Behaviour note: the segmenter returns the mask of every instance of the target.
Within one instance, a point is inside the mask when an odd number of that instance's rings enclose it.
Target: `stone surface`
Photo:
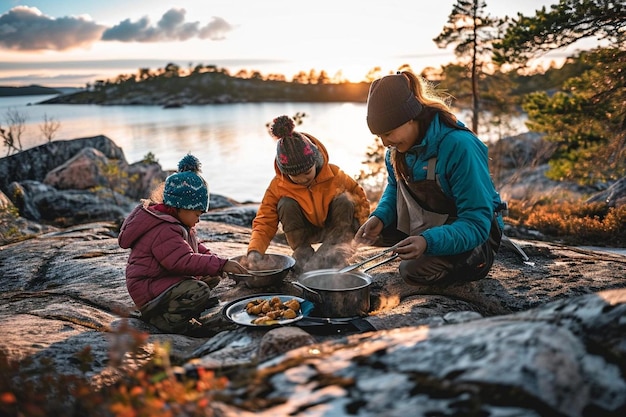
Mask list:
[[[271,329],[239,327],[221,332],[208,340],[162,333],[133,317],[134,307],[124,285],[124,270],[128,252],[117,247],[115,224],[104,222],[71,227],[0,247],[0,332],[3,336],[0,346],[11,358],[52,359],[58,372],[80,374],[75,354],[90,345],[95,358],[87,374],[96,387],[116,381],[122,373],[136,369],[148,361],[157,344],[171,344],[171,362],[190,375],[199,367],[225,372],[232,382],[232,391],[224,391],[222,403],[212,405],[224,415],[307,415],[325,410],[326,415],[398,416],[411,410],[411,415],[548,415],[583,416],[591,411],[617,416],[626,409],[626,383],[622,371],[626,365],[626,257],[533,241],[517,241],[530,257],[528,263],[503,248],[490,275],[481,281],[438,288],[405,286],[397,275],[397,263],[392,262],[370,271],[374,309],[366,319],[377,331],[364,333],[352,327],[322,331],[308,326]],[[199,235],[213,251],[227,258],[245,253],[250,228],[203,220],[199,224]],[[272,288],[250,289],[225,277],[214,290],[221,303],[206,314],[218,315],[228,301],[261,293],[302,294],[290,281],[298,278],[289,273],[282,284]],[[139,355],[124,355],[128,345],[123,327],[149,335]],[[366,247],[358,250],[354,260],[363,259],[381,249]],[[235,389],[238,380],[257,379],[251,387]],[[272,243],[274,253],[290,253],[285,244]]]
[[[57,373],[87,376],[95,388],[115,383],[122,375],[144,366],[161,346],[170,346],[170,359],[178,375],[196,376],[198,368],[207,368],[229,377],[230,385],[210,407],[220,416],[405,416],[409,415],[438,416],[623,416],[626,409],[626,256],[528,239],[513,239],[513,245],[502,246],[490,275],[483,280],[444,287],[407,286],[397,274],[397,260],[371,270],[371,311],[364,319],[321,325],[303,320],[287,327],[261,328],[234,325],[222,319],[224,305],[234,300],[264,293],[303,295],[291,282],[298,278],[293,271],[274,287],[253,289],[224,277],[213,291],[221,303],[205,313],[221,331],[207,340],[163,333],[139,320],[125,286],[124,271],[129,252],[118,247],[116,238],[121,220],[165,174],[156,163],[126,164],[120,149],[105,137],[59,141],[0,160],[1,205],[14,204],[22,214],[11,226],[22,231],[22,238],[0,246],[0,349],[12,360],[31,359],[35,376],[40,365],[51,360]],[[245,253],[250,236],[250,226],[258,205],[251,202],[241,204],[222,196],[211,195],[210,210],[198,225],[199,236],[216,254],[231,258]],[[122,178],[130,179],[124,195],[118,194],[104,171],[91,171],[95,160],[126,167]],[[623,199],[622,182],[597,198],[618,206]],[[292,254],[280,232],[271,244],[270,253]],[[376,254],[381,248],[358,248],[352,263]],[[85,372],[76,356],[89,348],[93,358]],[[521,247],[529,259],[522,259],[513,247]],[[98,186],[85,191],[85,178]],[[85,169],[93,175],[77,179]],[[136,342],[140,349],[128,354]]]
[[[129,166],[121,149],[105,135],[68,141],[53,141],[4,158],[0,158],[0,190],[18,210],[21,217],[29,220],[56,226],[67,226],[97,221],[121,221],[139,199],[149,197],[153,189],[166,178],[168,173],[163,171],[157,162],[137,162]]]
[[[110,163],[108,159],[103,153],[96,149],[89,147],[83,149],[63,164],[48,172],[43,180],[44,184],[49,185],[59,190],[72,189],[85,190],[99,186],[105,182],[106,168]],[[118,170],[121,168],[115,165]]]

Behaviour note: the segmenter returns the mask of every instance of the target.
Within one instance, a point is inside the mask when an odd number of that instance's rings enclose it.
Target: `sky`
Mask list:
[[[286,0],[0,0],[0,85],[20,86],[36,84],[53,87],[82,87],[99,79],[111,79],[120,74],[137,73],[139,68],[159,69],[171,62],[186,70],[200,64],[226,68],[232,75],[242,69],[260,71],[263,75],[283,73],[289,81],[298,71],[323,70],[331,77],[340,76],[354,82],[362,81],[367,73],[377,66],[386,74],[407,63],[416,73],[427,67],[438,67],[454,61],[452,49],[439,49],[433,40],[442,30],[456,0],[318,0],[307,2]],[[554,4],[559,0],[487,0],[486,12],[493,17],[516,16],[518,12],[532,16],[535,10]],[[562,60],[569,52],[559,51],[548,56],[545,62]]]

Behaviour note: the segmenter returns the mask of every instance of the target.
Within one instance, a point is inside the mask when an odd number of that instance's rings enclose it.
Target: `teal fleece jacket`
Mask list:
[[[421,233],[428,245],[425,253],[429,255],[452,255],[469,251],[488,240],[493,213],[502,201],[495,188],[489,171],[487,146],[470,131],[451,128],[443,124],[436,115],[429,127],[423,141],[409,150],[406,155],[407,164],[412,170],[414,181],[426,179],[428,159],[437,156],[436,170],[443,192],[456,203],[458,218],[454,223],[431,228]],[[396,221],[397,181],[390,160],[390,150],[386,151],[385,159],[388,175],[388,183],[376,208],[371,215],[379,218],[385,227]],[[503,228],[502,217],[498,215],[498,221]],[[459,126],[464,126],[460,121]]]

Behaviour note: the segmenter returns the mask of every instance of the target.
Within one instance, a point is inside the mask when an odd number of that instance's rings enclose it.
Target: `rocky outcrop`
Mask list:
[[[21,217],[30,220],[58,226],[67,226],[97,221],[121,221],[137,202],[141,198],[147,198],[154,187],[165,179],[168,173],[163,171],[157,162],[139,162],[129,165],[121,149],[105,136],[98,136],[70,141],[55,141],[0,159],[0,189],[18,210]]]
[[[516,241],[530,257],[527,262],[503,247],[489,276],[481,281],[436,288],[406,286],[398,276],[396,263],[385,264],[372,272],[372,310],[366,320],[376,331],[364,333],[350,324],[296,326],[274,329],[227,326],[213,338],[199,339],[160,332],[134,317],[134,307],[125,288],[124,269],[128,253],[117,245],[115,224],[93,223],[56,231],[0,248],[0,331],[3,335],[0,348],[14,359],[29,357],[36,363],[47,358],[61,373],[82,374],[74,355],[90,345],[93,360],[87,373],[95,387],[115,382],[121,374],[142,366],[158,344],[171,344],[171,361],[179,366],[179,374],[192,375],[199,366],[226,374],[232,383],[220,396],[223,402],[212,404],[224,415],[303,415],[321,408],[334,415],[400,415],[412,410],[411,415],[619,415],[626,410],[625,354],[626,260],[622,255],[581,250],[536,241]],[[199,224],[199,236],[219,255],[230,257],[245,253],[250,228],[203,220]],[[298,277],[288,274],[283,283],[271,288],[250,289],[224,277],[214,291],[221,303],[205,314],[220,317],[222,307],[229,301],[265,292],[302,295],[290,282]],[[117,330],[127,327],[150,334],[143,348],[144,355],[124,356],[124,335]],[[356,254],[355,261],[377,252],[378,248],[363,248]],[[274,241],[271,251],[289,254],[288,246]],[[111,357],[121,358],[119,363],[111,362]]]
[[[289,352],[279,359],[261,365],[257,383],[236,396],[243,402],[253,405],[258,393],[257,385],[264,386],[269,398],[283,398],[280,404],[254,410],[256,415],[306,415],[308,411],[323,409],[326,415],[390,416],[471,415],[506,416],[549,416],[618,415],[626,410],[626,384],[622,378],[624,350],[616,345],[621,361],[593,353],[598,333],[608,330],[614,334],[625,332],[623,318],[626,313],[626,291],[606,292],[552,303],[528,312],[438,326],[407,327],[394,330],[351,336],[340,342],[304,347]],[[602,337],[601,348],[608,348],[612,344]]]
[[[581,186],[577,184],[568,182],[561,182],[549,179],[545,175],[549,168],[548,163],[543,165],[517,169],[511,174],[501,181],[501,184],[498,190],[503,199],[509,201],[513,200],[524,201],[536,201],[544,198],[554,201],[581,201],[587,196],[594,195],[597,193],[605,193],[605,190],[600,190],[596,187],[586,186]]]
[[[626,414],[626,256],[575,248],[533,240],[514,240],[528,257],[523,258],[508,245],[501,248],[491,273],[484,280],[442,287],[407,286],[398,275],[396,261],[371,270],[371,312],[362,319],[322,324],[302,321],[280,328],[241,327],[222,319],[222,309],[231,301],[264,293],[303,295],[291,282],[299,278],[291,271],[283,282],[268,288],[251,289],[226,277],[213,290],[220,303],[204,313],[215,320],[216,335],[207,339],[165,334],[139,320],[125,286],[124,271],[129,252],[116,245],[119,222],[106,219],[106,210],[120,217],[137,202],[109,187],[101,196],[91,186],[106,177],[91,161],[124,163],[111,145],[96,138],[91,145],[66,154],[66,161],[54,160],[50,148],[43,153],[47,168],[23,167],[18,182],[9,177],[11,193],[25,195],[20,211],[38,213],[43,221],[61,214],[52,210],[63,206],[74,215],[87,206],[94,217],[100,204],[102,218],[80,218],[80,224],[37,228],[19,218],[22,227],[29,227],[29,238],[0,246],[0,350],[11,360],[30,359],[33,371],[52,362],[56,373],[87,376],[95,388],[115,383],[124,374],[144,366],[159,346],[170,345],[170,359],[179,377],[193,377],[199,368],[210,369],[229,378],[230,384],[209,407],[222,416],[332,415],[337,416],[463,415],[508,416],[620,416]],[[211,211],[203,215],[198,227],[199,237],[218,255],[230,258],[245,253],[256,205],[241,205],[223,196],[211,196]],[[149,184],[163,172],[155,165],[141,164],[141,184]],[[129,356],[129,331],[148,335],[139,352]],[[271,252],[287,254],[291,252],[280,235],[272,243]],[[360,247],[352,261],[356,262],[378,252],[380,248]],[[72,182],[74,168],[90,174],[79,180],[87,190],[77,189],[79,181]],[[88,370],[75,356],[90,348]],[[19,163],[0,159],[0,171]]]
[[[81,150],[62,164],[49,171],[43,179],[43,183],[51,186],[59,190],[72,189],[87,190],[101,186],[114,178],[121,178],[121,175],[114,174],[126,171],[127,164],[124,158],[115,160],[115,159],[110,160],[106,155],[97,149],[89,146]],[[107,178],[107,172],[113,171],[109,178]]]
[[[606,204],[610,207],[614,207],[619,206],[626,205],[626,177],[622,177],[622,178],[615,182],[605,191],[597,193],[590,197],[586,202],[597,202]]]
[[[6,194],[10,183],[28,180],[43,182],[49,172],[67,162],[85,148],[93,148],[98,150],[107,158],[112,160],[125,161],[124,153],[115,143],[105,136],[99,136],[70,140],[63,140],[53,141],[4,158],[0,158],[0,190]]]
[[[532,132],[527,132],[518,135],[501,139],[490,145],[490,158],[499,162],[493,166],[495,180],[500,194],[505,200],[538,201],[545,199],[552,201],[580,201],[604,203],[609,207],[617,207],[626,204],[626,177],[606,183],[600,182],[590,185],[581,185],[571,181],[558,181],[547,178],[546,173],[549,169],[548,161],[554,150],[555,145],[547,142],[543,139],[543,135]]]

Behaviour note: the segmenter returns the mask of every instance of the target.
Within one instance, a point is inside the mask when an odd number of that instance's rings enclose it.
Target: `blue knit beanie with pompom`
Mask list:
[[[201,163],[195,156],[188,154],[180,160],[177,172],[167,177],[165,181],[163,203],[171,207],[192,210],[200,210],[204,212],[208,211],[209,201],[209,193],[206,181],[199,175],[200,171]]]

